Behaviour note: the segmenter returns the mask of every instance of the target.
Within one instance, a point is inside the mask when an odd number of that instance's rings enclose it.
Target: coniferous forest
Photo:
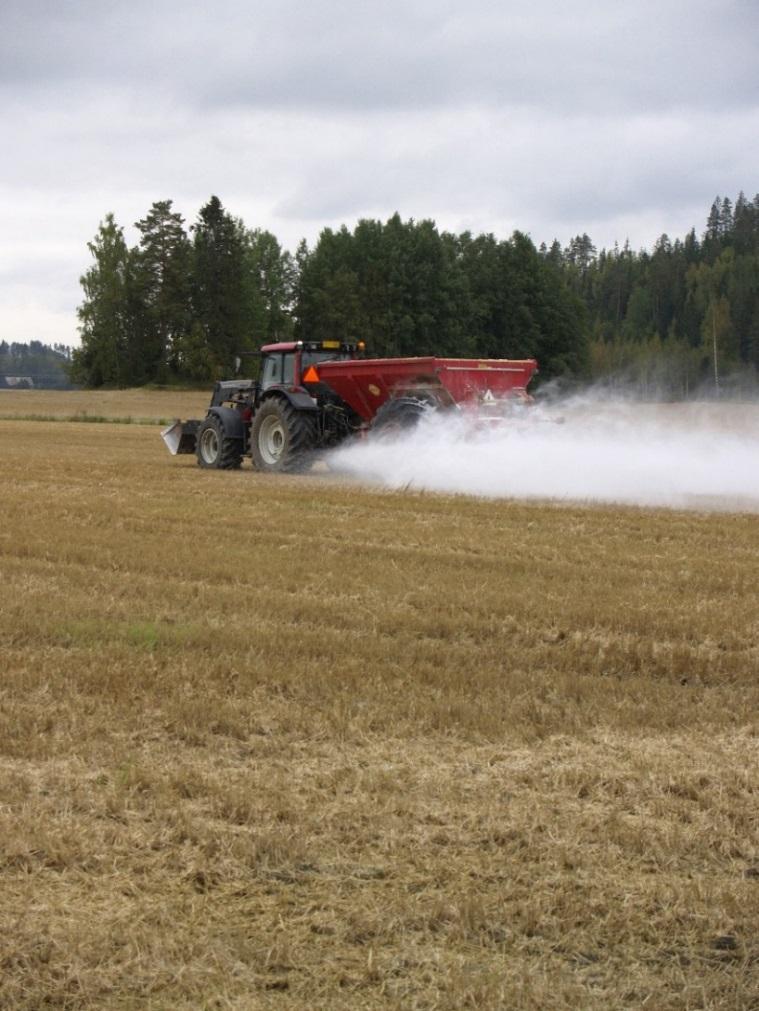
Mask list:
[[[136,225],[140,241],[130,248],[112,214],[107,215],[89,246],[93,261],[81,280],[84,296],[78,311],[82,344],[73,352],[72,379],[85,386],[129,386],[149,383],[202,382],[233,374],[235,358],[276,339],[362,338],[372,356],[434,354],[465,357],[537,357],[542,377],[631,388],[644,395],[681,398],[709,393],[754,393],[759,372],[759,194],[750,201],[741,193],[734,204],[727,197],[715,199],[700,236],[694,227],[683,239],[662,235],[651,250],[634,251],[628,246],[597,250],[588,234],[537,249],[529,237],[517,231],[508,239],[439,231],[433,221],[361,220],[353,229],[323,230],[312,249],[303,241],[292,256],[268,230],[250,229],[212,196],[189,228],[170,200],[156,202]]]
[[[62,344],[47,345],[34,339],[28,343],[7,342],[0,339],[0,389],[10,388],[15,389],[35,388],[62,389],[71,388],[69,376],[72,348]]]

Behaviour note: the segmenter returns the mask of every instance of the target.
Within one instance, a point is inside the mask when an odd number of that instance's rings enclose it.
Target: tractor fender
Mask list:
[[[242,416],[240,411],[226,406],[218,406],[209,409],[207,416],[213,416],[218,418],[222,425],[225,437],[243,440],[245,436],[245,430]]]
[[[279,397],[287,401],[295,410],[302,411],[311,411],[316,412],[318,409],[318,402],[305,391],[294,391],[289,389],[285,389],[280,387],[265,394],[261,400],[260,404],[273,397]]]

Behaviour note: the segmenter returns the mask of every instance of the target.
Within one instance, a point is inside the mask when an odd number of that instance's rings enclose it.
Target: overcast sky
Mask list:
[[[291,250],[303,236],[312,243],[324,226],[354,225],[359,217],[432,217],[442,229],[492,232],[505,239],[518,227],[539,243],[587,231],[599,248],[629,239],[634,248],[648,247],[665,231],[674,239],[695,226],[700,233],[714,196],[759,192],[759,0],[495,0],[387,0],[383,3],[334,0],[216,0],[0,0],[0,101],[3,143],[0,175],[0,339],[76,343],[79,277],[91,261],[86,245],[109,210],[134,244],[134,225],[155,200],[171,199],[190,225],[212,193],[250,227],[267,227]]]

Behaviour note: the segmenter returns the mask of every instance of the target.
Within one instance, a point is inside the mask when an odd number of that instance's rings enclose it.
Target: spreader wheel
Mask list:
[[[431,404],[427,402],[414,397],[399,397],[386,401],[377,412],[370,429],[370,434],[374,436],[383,437],[394,435],[409,431],[416,427],[423,416],[433,409]]]

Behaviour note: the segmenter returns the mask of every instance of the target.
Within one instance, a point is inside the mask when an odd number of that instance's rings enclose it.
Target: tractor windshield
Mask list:
[[[329,361],[351,360],[351,355],[349,352],[340,350],[331,351],[325,350],[311,351],[313,350],[303,350],[301,360],[301,368],[304,372],[309,366],[316,365],[322,362]]]

